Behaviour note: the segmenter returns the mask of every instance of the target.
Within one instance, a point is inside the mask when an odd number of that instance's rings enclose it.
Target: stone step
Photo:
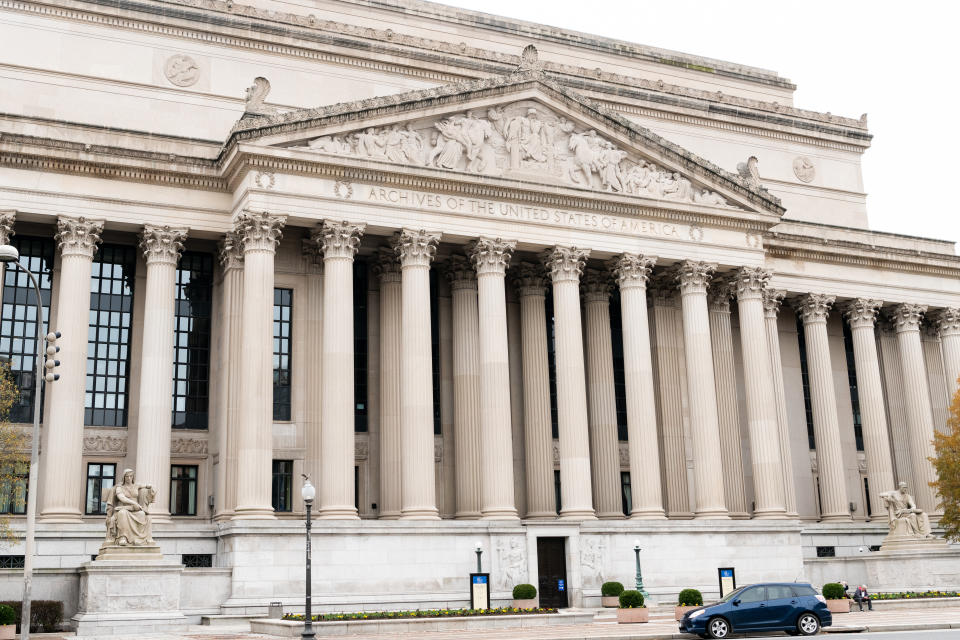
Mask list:
[[[229,627],[242,628],[249,632],[250,628],[250,620],[266,617],[262,615],[218,614],[220,615],[209,615],[201,616],[201,625],[215,627]]]

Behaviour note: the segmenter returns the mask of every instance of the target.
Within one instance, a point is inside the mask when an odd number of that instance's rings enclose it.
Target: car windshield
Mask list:
[[[741,587],[727,594],[727,595],[720,599],[719,603],[724,603],[728,602],[738,596],[743,592],[746,587]]]

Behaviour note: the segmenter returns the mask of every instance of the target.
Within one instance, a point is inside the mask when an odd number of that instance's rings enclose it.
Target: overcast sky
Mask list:
[[[446,4],[773,70],[797,85],[794,106],[856,118],[866,111],[873,140],[862,161],[870,227],[875,230],[960,241],[960,211],[956,153],[960,152],[960,2],[911,2],[826,0],[699,0],[586,0],[441,0]]]

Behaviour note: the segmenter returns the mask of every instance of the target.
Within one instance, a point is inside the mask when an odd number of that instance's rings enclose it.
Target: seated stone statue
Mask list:
[[[152,546],[156,544],[152,537],[152,521],[147,507],[153,503],[156,491],[151,485],[142,485],[135,483],[134,470],[126,469],[123,473],[122,483],[107,490],[104,498],[106,505],[106,540],[104,545],[128,546]]]
[[[883,492],[880,496],[887,510],[890,529],[889,537],[917,538],[926,539],[933,538],[929,521],[928,515],[917,507],[913,497],[907,491],[907,486],[906,482],[899,482],[898,490]]]

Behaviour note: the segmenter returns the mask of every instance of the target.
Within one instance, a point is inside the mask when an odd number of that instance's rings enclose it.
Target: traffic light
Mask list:
[[[46,352],[46,356],[44,364],[46,371],[44,379],[49,383],[60,379],[60,375],[53,370],[61,364],[59,360],[54,358],[61,349],[55,342],[61,337],[61,332],[57,331],[48,333],[45,338],[47,343]]]

